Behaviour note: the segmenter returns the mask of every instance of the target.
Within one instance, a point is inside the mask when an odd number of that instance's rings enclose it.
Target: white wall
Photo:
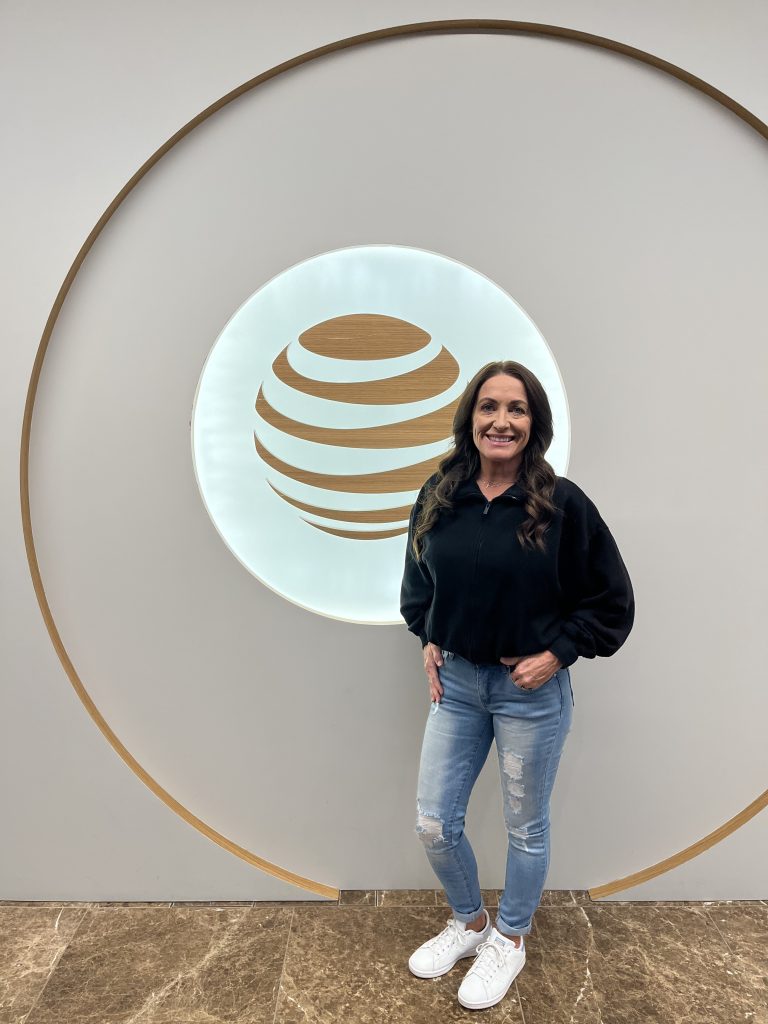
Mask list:
[[[551,887],[594,886],[655,862],[709,832],[765,789],[762,645],[765,479],[758,469],[766,429],[764,309],[767,144],[729,113],[671,79],[609,54],[539,39],[471,36],[400,41],[336,57],[267,86],[203,127],[146,179],[96,244],[57,326],[41,383],[31,450],[33,521],[48,595],[73,661],[110,724],[149,771],[190,809],[238,843],[294,871],[343,888],[429,886],[433,881],[411,828],[413,785],[426,698],[417,643],[400,628],[351,626],[304,613],[258,585],[223,548],[198,501],[189,461],[186,422],[201,361],[228,314],[262,281],[305,256],[345,244],[384,240],[435,249],[485,272],[519,299],[549,339],[569,391],[573,431],[570,475],[593,496],[616,535],[636,583],[639,619],[629,645],[614,660],[575,666],[576,719],[557,789]],[[36,899],[266,899],[304,896],[245,865],[172,815],[119,760],[85,713],[50,646],[28,576],[18,509],[18,444],[26,388],[40,335],[60,283],[89,229],[132,172],[178,127],[228,90],[270,66],[322,43],[384,25],[449,17],[501,17],[561,24],[625,41],[685,67],[768,120],[768,92],[762,50],[768,18],[762,4],[585,3],[463,3],[133,4],[128,17],[117,4],[4,5],[2,17],[6,149],[2,248],[7,338],[2,407],[3,820],[2,897]],[[707,854],[628,895],[638,898],[744,898],[765,896],[765,814]],[[470,812],[484,884],[500,884],[504,841],[492,764]],[[390,155],[405,138],[414,154],[412,171]]]

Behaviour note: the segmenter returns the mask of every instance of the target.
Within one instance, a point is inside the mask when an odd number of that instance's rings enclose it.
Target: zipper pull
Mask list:
[[[486,503],[485,507],[483,511],[483,516],[487,515],[489,511],[491,506],[491,502],[486,502]]]

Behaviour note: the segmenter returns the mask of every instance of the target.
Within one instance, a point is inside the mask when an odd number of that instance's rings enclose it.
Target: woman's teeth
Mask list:
[[[494,443],[507,443],[512,441],[514,439],[508,435],[492,435],[486,434],[486,439]]]

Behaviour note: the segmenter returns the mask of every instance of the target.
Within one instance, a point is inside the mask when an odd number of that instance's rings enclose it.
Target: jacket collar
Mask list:
[[[479,501],[486,502],[487,500],[481,491],[475,479],[468,479],[459,484],[452,497],[454,501]],[[520,502],[524,501],[526,496],[526,492],[519,484],[515,483],[499,494],[495,496],[493,500],[500,498],[509,499]]]

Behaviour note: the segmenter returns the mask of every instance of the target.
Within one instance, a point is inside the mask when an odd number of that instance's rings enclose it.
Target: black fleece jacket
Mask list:
[[[502,656],[521,656],[549,650],[567,667],[581,657],[610,656],[625,642],[634,622],[634,599],[630,579],[614,539],[592,501],[570,480],[558,476],[553,498],[557,510],[545,535],[545,552],[521,546],[515,533],[525,519],[525,492],[516,484],[488,503],[473,479],[459,485],[453,495],[454,509],[442,515],[423,539],[422,560],[416,561],[412,547],[413,530],[424,496],[436,477],[431,477],[422,488],[411,513],[400,609],[409,630],[419,636],[423,645],[430,641],[473,662],[497,664]]]

